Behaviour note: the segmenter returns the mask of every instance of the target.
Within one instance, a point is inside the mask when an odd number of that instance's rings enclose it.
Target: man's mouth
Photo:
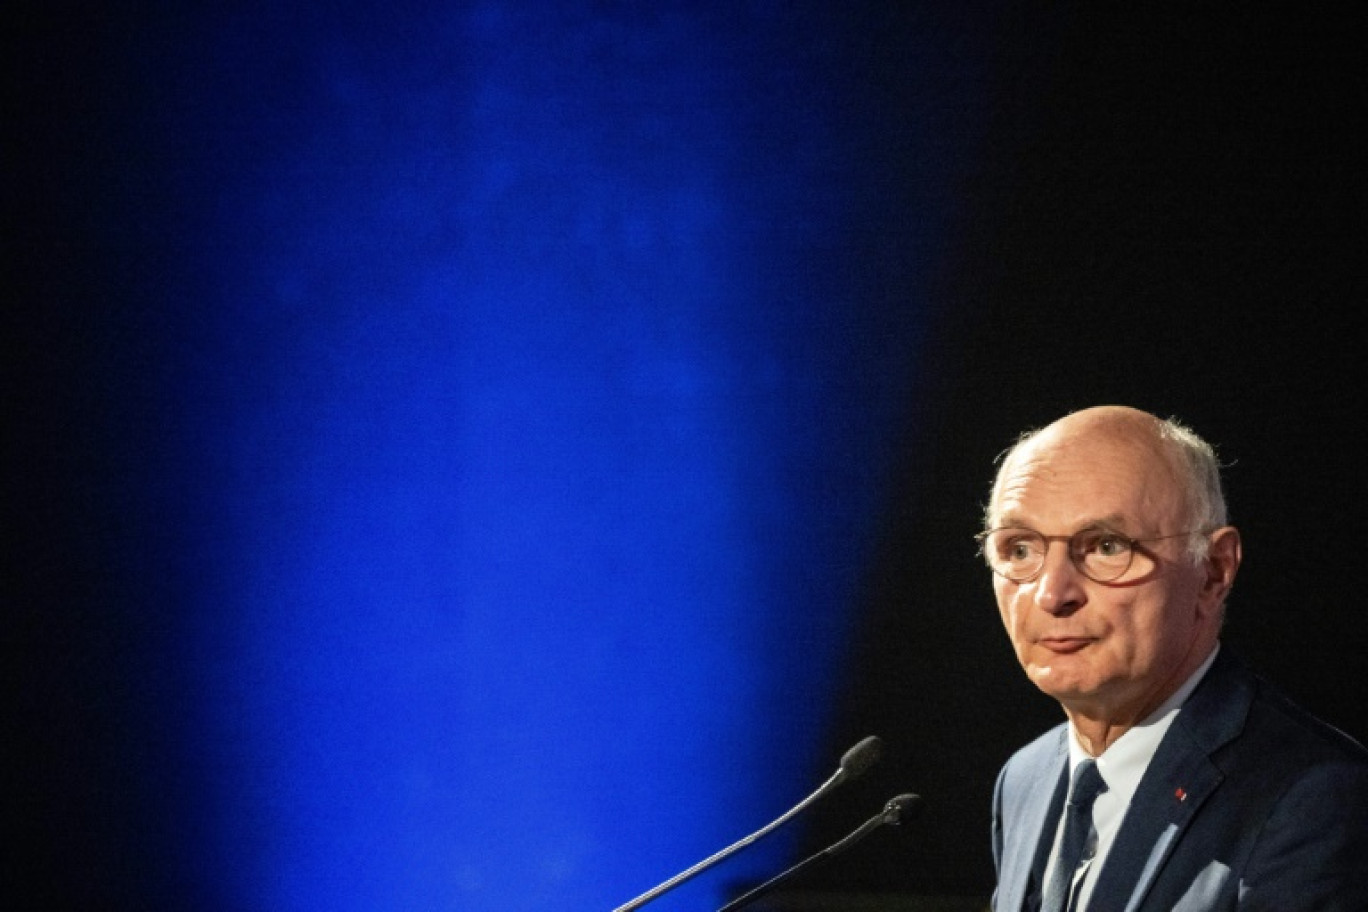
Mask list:
[[[1091,644],[1093,639],[1085,637],[1046,637],[1039,640],[1040,645],[1056,654],[1071,654],[1079,651]]]

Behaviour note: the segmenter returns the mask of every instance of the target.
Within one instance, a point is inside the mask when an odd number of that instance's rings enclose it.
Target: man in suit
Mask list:
[[[1214,449],[1187,427],[1135,409],[1105,405],[1074,413],[1022,437],[1002,458],[979,538],[1004,624],[1028,679],[1060,703],[1068,720],[1013,755],[999,774],[993,805],[993,849],[998,878],[994,911],[1174,912],[1178,910],[1368,911],[1368,750],[1297,707],[1242,665],[1218,640],[1227,598],[1241,561],[1241,534],[1228,521]]]

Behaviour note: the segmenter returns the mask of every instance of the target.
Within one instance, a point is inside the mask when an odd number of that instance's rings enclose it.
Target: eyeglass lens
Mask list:
[[[1011,580],[1023,581],[1036,575],[1043,567],[1049,543],[1043,534],[1024,528],[1006,528],[992,531],[983,540],[983,552],[992,570]],[[1134,553],[1131,540],[1112,531],[1103,529],[1084,529],[1067,539],[1070,557],[1084,574],[1100,582],[1112,581],[1126,573]]]

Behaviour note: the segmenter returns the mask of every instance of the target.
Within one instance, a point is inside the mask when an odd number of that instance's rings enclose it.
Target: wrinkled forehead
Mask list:
[[[989,525],[1022,524],[1050,534],[1069,532],[1094,523],[1106,524],[1132,535],[1166,533],[1185,519],[1186,489],[1172,451],[1154,436],[1094,428],[1083,432],[1049,429],[1023,443],[1007,456],[997,476],[988,511]]]

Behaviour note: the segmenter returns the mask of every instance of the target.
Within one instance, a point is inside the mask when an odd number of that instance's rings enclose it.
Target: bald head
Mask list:
[[[1176,419],[1161,419],[1147,411],[1120,405],[1102,405],[1075,411],[1044,427],[1024,433],[1012,447],[1003,453],[984,516],[986,530],[1001,524],[1000,506],[1005,482],[1017,475],[1023,466],[1048,460],[1057,453],[1081,454],[1126,451],[1137,454],[1155,469],[1154,478],[1172,485],[1183,506],[1180,527],[1191,529],[1210,529],[1226,525],[1227,513],[1217,457],[1212,446]],[[1194,560],[1205,555],[1206,539],[1198,537],[1192,540]]]

